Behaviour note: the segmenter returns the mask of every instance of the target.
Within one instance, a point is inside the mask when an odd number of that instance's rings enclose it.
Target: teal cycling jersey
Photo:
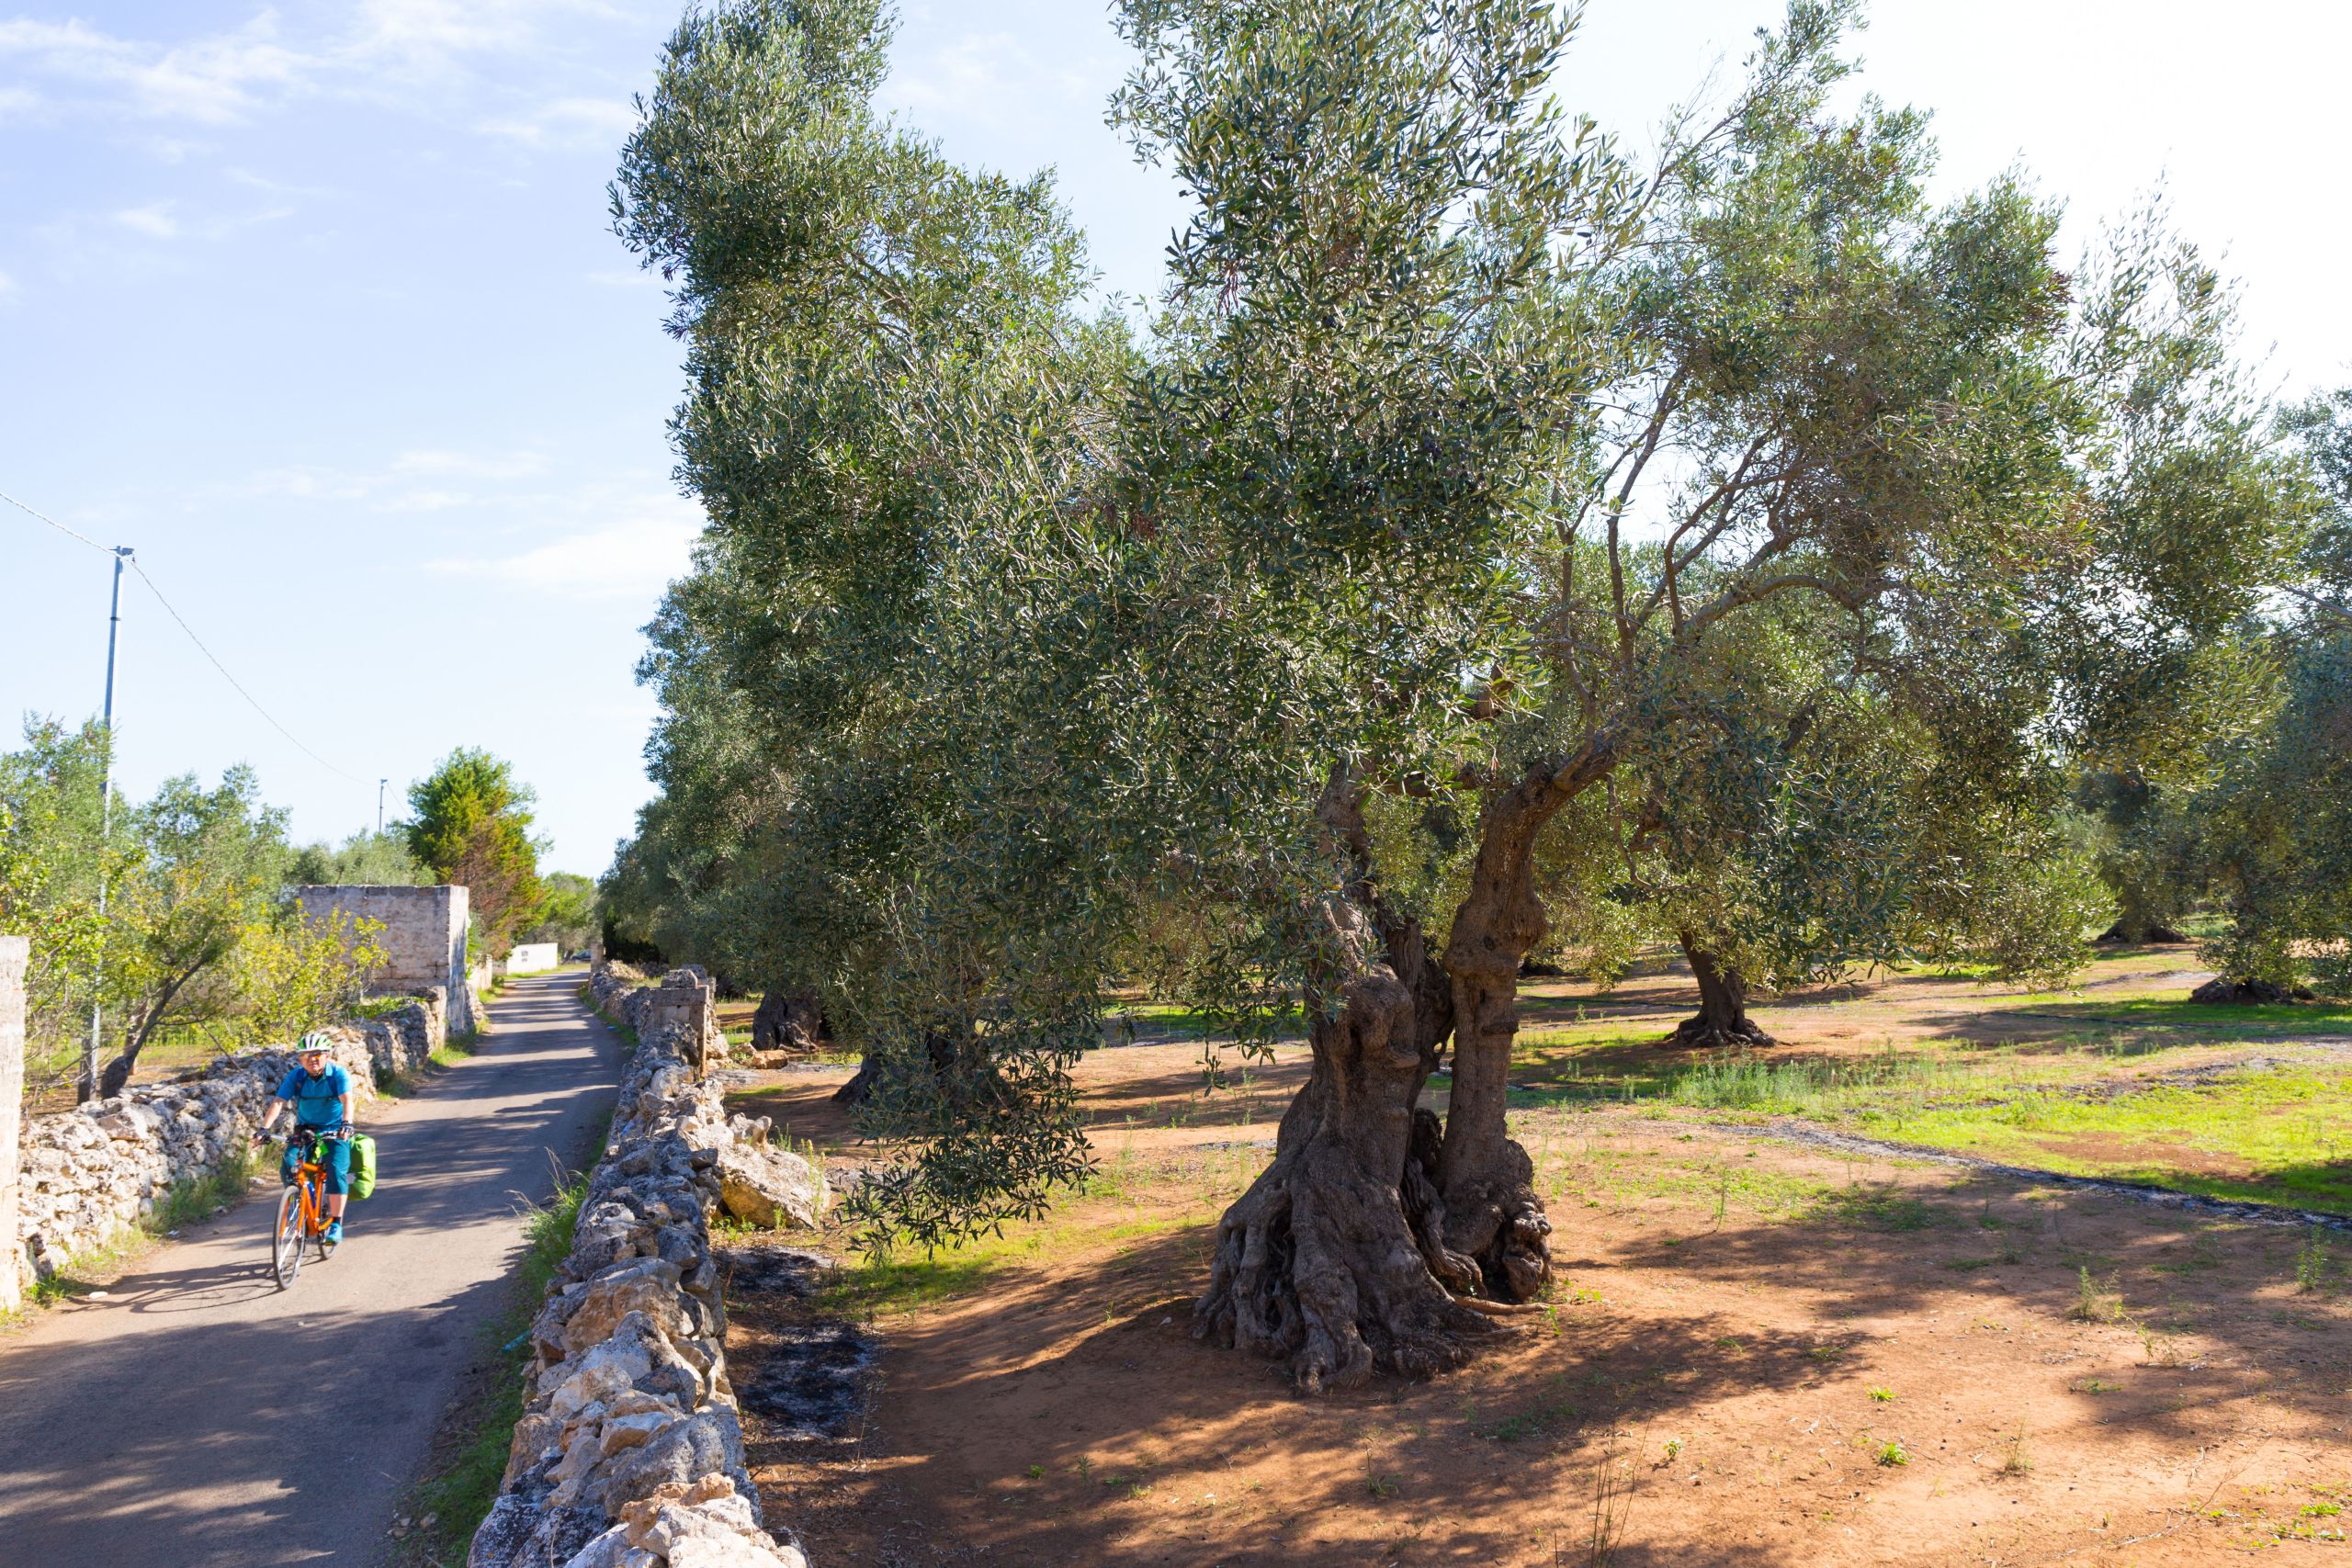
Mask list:
[[[293,1103],[298,1125],[324,1129],[343,1123],[342,1098],[351,1092],[351,1077],[342,1066],[330,1063],[322,1073],[314,1078],[299,1065],[287,1075],[276,1091],[277,1097]]]

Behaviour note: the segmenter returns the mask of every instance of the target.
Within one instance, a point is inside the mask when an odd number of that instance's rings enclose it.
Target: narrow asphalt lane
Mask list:
[[[0,1568],[195,1568],[373,1561],[383,1545],[395,1503],[414,1477],[484,1326],[503,1304],[521,1247],[520,1206],[552,1190],[557,1162],[577,1166],[613,1101],[620,1043],[576,1000],[577,972],[520,978],[495,1005],[486,1046],[398,1104],[377,1100],[360,1118],[379,1144],[381,1185],[374,1197],[352,1205],[346,1244],[325,1264],[310,1258],[290,1291],[277,1290],[266,1269],[271,1202],[247,1201],[165,1246],[112,1286],[107,1299],[63,1307],[0,1343]]]

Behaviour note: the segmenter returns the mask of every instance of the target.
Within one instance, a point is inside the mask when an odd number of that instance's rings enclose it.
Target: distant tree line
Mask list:
[[[264,803],[253,770],[233,766],[209,789],[192,774],[167,779],[149,799],[103,801],[107,732],[29,719],[20,749],[0,753],[0,931],[29,935],[28,1089],[45,1094],[70,1083],[78,1099],[119,1092],[157,1039],[191,1038],[211,1051],[290,1036],[352,1012],[382,955],[370,922],[305,922],[292,890],[313,882],[409,885],[481,877],[473,899],[477,940],[489,953],[503,953],[518,935],[582,946],[596,925],[593,883],[582,876],[537,874],[527,790],[514,783],[507,763],[461,749],[411,791],[412,818],[388,832],[359,831],[339,845],[289,843],[285,811]]]

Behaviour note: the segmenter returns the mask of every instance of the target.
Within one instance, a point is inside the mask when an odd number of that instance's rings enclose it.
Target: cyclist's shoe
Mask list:
[[[343,1223],[339,1218],[329,1222],[324,1234],[324,1238],[329,1245],[339,1245],[343,1238]]]

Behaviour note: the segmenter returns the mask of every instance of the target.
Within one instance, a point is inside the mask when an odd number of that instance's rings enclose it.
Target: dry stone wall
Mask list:
[[[288,1045],[273,1045],[220,1058],[204,1070],[165,1083],[134,1086],[119,1095],[25,1122],[17,1157],[7,1163],[18,1177],[18,1212],[9,1230],[25,1266],[37,1277],[57,1272],[74,1255],[104,1244],[127,1226],[152,1213],[175,1185],[212,1176],[246,1144],[274,1089],[298,1063]],[[351,1074],[356,1100],[372,1100],[378,1079],[419,1068],[447,1036],[446,993],[436,989],[382,1018],[333,1028],[334,1058]]]
[[[22,1248],[13,1244],[17,1234],[19,1119],[21,1114],[25,1035],[25,981],[28,959],[28,940],[21,936],[0,936],[0,1313],[12,1312],[21,1305],[23,1284]]]
[[[769,1533],[745,1462],[739,1409],[724,1355],[725,1309],[707,1224],[732,1186],[756,1185],[789,1216],[797,1201],[812,1224],[824,1201],[821,1172],[770,1145],[766,1122],[726,1114],[718,1085],[702,1077],[703,1043],[663,987],[638,987],[601,964],[589,982],[600,1007],[638,1032],[639,1040],[620,1092],[607,1151],[591,1176],[571,1253],[531,1330],[534,1361],[526,1412],[516,1427],[499,1499],[472,1540],[468,1568],[807,1568],[798,1544]]]

